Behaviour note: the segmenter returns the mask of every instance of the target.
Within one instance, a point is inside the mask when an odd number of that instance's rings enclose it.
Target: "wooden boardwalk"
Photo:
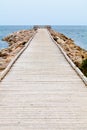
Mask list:
[[[37,33],[33,39],[28,47],[13,66],[8,74],[0,84],[0,130],[87,130],[87,89],[85,85],[80,78],[72,68],[68,62],[66,60],[63,55],[51,39],[46,29],[39,29]]]

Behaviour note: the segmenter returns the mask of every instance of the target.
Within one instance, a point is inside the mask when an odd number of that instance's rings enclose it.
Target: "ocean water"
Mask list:
[[[2,41],[2,37],[3,38],[8,35],[19,30],[30,29],[34,26],[0,26],[0,50],[4,48],[7,48],[8,47],[8,43],[4,41]]]
[[[70,38],[72,38],[78,46],[79,46],[87,50],[87,26],[52,26],[52,28],[58,32],[62,33],[69,37]],[[0,49],[7,48],[8,47],[8,43],[1,40],[2,38],[10,34],[11,33],[12,33],[19,30],[28,29],[30,29],[34,26],[28,26],[30,25],[26,26],[0,26]]]
[[[74,40],[75,44],[76,44],[82,48],[87,50],[87,26],[52,26],[52,28],[58,32],[65,34],[66,36]]]

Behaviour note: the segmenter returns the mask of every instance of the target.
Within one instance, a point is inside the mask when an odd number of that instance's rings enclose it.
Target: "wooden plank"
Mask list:
[[[8,74],[3,80],[0,84],[0,130],[28,130],[26,129],[33,130],[87,130],[87,89],[85,85],[81,79],[67,61],[61,52],[54,43],[50,37],[49,32],[45,29],[39,29],[30,44],[13,66]]]

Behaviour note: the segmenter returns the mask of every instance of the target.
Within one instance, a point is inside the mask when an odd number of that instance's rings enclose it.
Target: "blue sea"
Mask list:
[[[58,32],[62,33],[69,37],[70,38],[72,38],[75,42],[76,44],[83,48],[87,50],[87,26],[52,26],[52,28]],[[8,47],[8,43],[1,40],[2,38],[16,31],[20,30],[29,29],[30,29],[34,26],[30,26],[29,25],[25,26],[0,26],[0,49],[7,48]]]
[[[87,50],[87,26],[52,26],[52,28],[58,32],[59,32],[74,40],[75,44],[76,44],[82,48]]]
[[[14,32],[21,30],[28,29],[32,29],[33,26],[28,26],[30,25],[24,26],[14,26],[10,25],[12,26],[0,26],[0,50],[8,47],[8,43],[4,41],[2,41],[2,37],[3,38],[8,35]]]

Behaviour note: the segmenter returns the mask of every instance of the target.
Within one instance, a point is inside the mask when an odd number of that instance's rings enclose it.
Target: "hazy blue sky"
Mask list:
[[[16,25],[24,25],[41,24],[47,24],[64,25],[86,25],[87,23],[87,0],[42,0],[44,1],[40,0],[0,0],[0,25],[9,25],[7,24]]]

